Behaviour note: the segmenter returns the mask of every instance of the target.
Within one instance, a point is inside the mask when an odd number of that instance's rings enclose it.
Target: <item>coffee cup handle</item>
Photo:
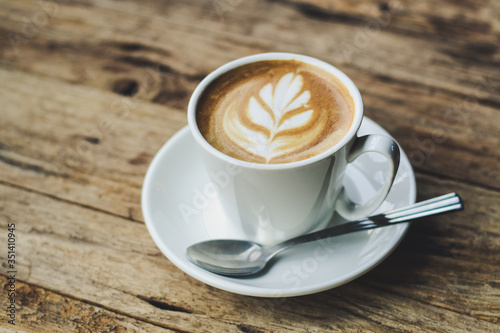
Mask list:
[[[387,196],[393,184],[400,162],[400,150],[398,144],[391,137],[376,134],[372,134],[356,138],[348,153],[347,160],[348,164],[352,162],[361,155],[368,152],[376,152],[386,157],[389,162],[389,176],[381,190],[371,199],[367,202],[361,204],[353,202],[346,193],[345,188],[342,188],[336,203],[336,211],[344,218],[350,220],[356,220],[368,216],[380,206]]]

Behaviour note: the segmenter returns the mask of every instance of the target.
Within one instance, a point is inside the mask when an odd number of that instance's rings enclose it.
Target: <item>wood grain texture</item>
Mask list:
[[[0,304],[6,307],[7,253],[4,246],[8,223],[16,223],[18,325],[14,328],[1,317],[0,328],[7,332],[326,332],[497,332],[500,328],[500,92],[500,7],[497,1],[356,1],[298,0],[249,1],[236,0],[126,1],[105,0],[96,2],[82,0],[0,1],[0,248],[2,294]],[[143,222],[140,205],[141,187],[147,168],[159,148],[186,123],[186,108],[190,95],[200,81],[215,68],[238,57],[266,51],[283,51],[307,54],[334,64],[353,79],[363,96],[367,116],[384,126],[401,144],[416,171],[419,200],[456,190],[465,199],[465,212],[436,217],[412,226],[402,243],[386,261],[362,277],[343,286],[314,295],[277,299],[245,297],[214,289],[186,275],[165,258],[152,241]]]
[[[16,284],[18,306],[21,307],[21,314],[16,320],[15,330],[10,332],[46,332],[44,331],[56,332],[140,332],[176,332],[174,331],[146,323],[142,321],[127,317],[120,313],[114,313],[100,307],[77,300],[71,298],[65,295],[61,295],[42,288],[21,282]],[[0,276],[0,287],[4,290],[8,280],[6,277]],[[2,298],[0,301],[2,308],[7,307],[6,298]],[[3,330],[9,327],[4,327],[2,332],[9,332]]]

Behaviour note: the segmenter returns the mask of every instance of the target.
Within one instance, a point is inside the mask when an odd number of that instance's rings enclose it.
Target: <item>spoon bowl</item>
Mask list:
[[[222,275],[235,276],[243,276],[255,274],[263,269],[270,257],[266,248],[252,241],[238,240],[210,240],[190,246],[187,250],[188,258],[197,265],[204,268],[209,271]]]

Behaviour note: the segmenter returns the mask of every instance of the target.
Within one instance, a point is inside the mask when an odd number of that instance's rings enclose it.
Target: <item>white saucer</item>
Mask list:
[[[362,275],[380,263],[394,250],[406,233],[409,224],[402,224],[335,237],[328,240],[301,245],[284,252],[273,264],[266,273],[256,277],[241,279],[225,277],[210,273],[192,264],[187,258],[185,252],[188,246],[204,240],[218,238],[245,238],[229,228],[222,228],[225,216],[219,209],[217,198],[210,198],[208,206],[201,211],[192,208],[193,197],[210,181],[204,169],[195,142],[186,126],[172,137],[161,149],[153,160],[147,172],[142,191],[142,208],[147,227],[156,244],[166,257],[185,273],[211,286],[231,292],[246,295],[266,297],[287,297],[315,293],[342,285]],[[345,185],[348,193],[354,200],[363,201],[369,199],[385,179],[385,159],[374,152],[363,155],[350,165],[346,171]],[[408,159],[403,151],[400,167],[392,190],[380,209],[385,210],[401,207],[415,202],[416,194],[415,177]],[[384,129],[370,119],[364,118],[359,134],[379,133],[389,135]],[[368,180],[366,174],[373,174],[375,180]]]

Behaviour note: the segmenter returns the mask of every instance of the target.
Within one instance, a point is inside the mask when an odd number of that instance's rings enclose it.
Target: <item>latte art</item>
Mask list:
[[[303,76],[289,73],[282,76],[274,88],[270,82],[261,89],[258,95],[250,97],[247,108],[237,112],[237,110],[228,110],[223,120],[222,125],[228,137],[237,145],[248,152],[256,155],[265,159],[267,164],[273,158],[298,148],[297,144],[291,145],[293,139],[280,134],[288,130],[304,126],[311,122],[313,110],[308,108],[308,103],[311,95],[309,91],[302,89],[303,83]]]
[[[197,108],[197,123],[204,138],[217,149],[228,155],[251,162],[268,163],[282,163],[306,159],[330,148],[344,136],[352,123],[353,113],[353,101],[347,90],[335,77],[313,66],[294,61],[263,61],[241,67],[227,73],[212,83],[207,89],[201,99]]]

